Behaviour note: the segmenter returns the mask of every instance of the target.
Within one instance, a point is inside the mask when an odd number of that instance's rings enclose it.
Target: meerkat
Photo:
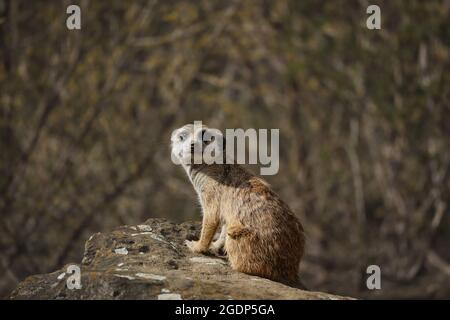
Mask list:
[[[218,139],[204,139],[205,135],[210,129],[205,126],[196,126],[189,124],[174,131],[171,136],[172,148],[172,154],[183,166],[199,198],[203,213],[202,226],[199,241],[186,240],[186,244],[193,253],[216,253],[223,248],[233,269],[240,272],[265,278],[296,287],[303,287],[299,279],[299,268],[305,245],[303,226],[290,209],[270,187],[268,183],[236,164],[207,164],[203,162],[198,164],[193,163],[192,158],[199,151],[203,157],[203,148],[212,143],[218,143]],[[212,242],[214,236],[221,225],[222,227],[220,235],[216,241]],[[221,145],[218,150],[223,150],[225,160],[226,151]]]

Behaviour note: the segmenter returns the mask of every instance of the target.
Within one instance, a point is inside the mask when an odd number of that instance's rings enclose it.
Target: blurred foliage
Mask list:
[[[193,190],[181,169],[170,162],[169,135],[174,128],[198,120],[216,128],[280,128],[280,174],[266,178],[300,217],[307,232],[307,254],[302,265],[303,280],[309,288],[361,297],[450,297],[449,244],[450,239],[449,198],[450,130],[449,1],[302,1],[288,0],[266,1],[149,1],[75,1],[82,10],[82,30],[68,31],[65,24],[68,1],[0,0],[0,294],[5,294],[27,275],[51,271],[81,256],[84,241],[94,232],[106,231],[123,224],[136,224],[150,217],[164,217],[180,221],[199,217],[199,207]],[[370,293],[365,287],[365,267],[375,263],[382,267],[382,290]],[[382,29],[374,31],[365,28],[368,4],[379,4],[382,12]]]

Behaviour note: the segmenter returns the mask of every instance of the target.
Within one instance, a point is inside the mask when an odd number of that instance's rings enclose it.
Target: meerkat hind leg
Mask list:
[[[219,254],[222,249],[224,249],[224,247],[226,239],[227,234],[226,230],[226,226],[227,225],[223,224],[218,238],[212,243],[210,247],[210,251],[215,254]]]

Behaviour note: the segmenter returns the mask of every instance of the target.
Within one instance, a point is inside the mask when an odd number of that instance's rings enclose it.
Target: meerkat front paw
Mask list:
[[[185,240],[185,243],[187,247],[188,247],[191,252],[198,253],[202,253],[206,251],[200,246],[200,245],[199,241],[187,240]]]

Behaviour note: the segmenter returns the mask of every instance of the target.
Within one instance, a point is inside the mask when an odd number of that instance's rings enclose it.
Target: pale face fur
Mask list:
[[[199,253],[216,252],[223,246],[226,252],[232,268],[238,271],[266,278],[295,286],[300,286],[298,282],[299,263],[303,255],[304,247],[304,235],[301,223],[288,207],[270,187],[265,181],[248,172],[237,164],[194,164],[190,163],[192,151],[191,145],[197,143],[204,143],[201,138],[201,130],[210,130],[205,127],[194,131],[194,125],[187,125],[173,132],[172,138],[172,152],[182,163],[199,197],[203,212],[202,228],[199,241],[185,241],[191,251]],[[221,236],[215,242],[211,243],[214,235],[221,224],[223,226]]]
[[[172,150],[172,156],[176,158],[183,166],[187,166],[193,164],[196,159],[199,161],[194,164],[206,163],[211,165],[217,157],[223,156],[223,135],[217,130],[208,128],[205,126],[195,126],[191,124],[188,124],[174,131],[171,136]],[[209,151],[215,149],[214,155],[216,158],[213,157]]]

